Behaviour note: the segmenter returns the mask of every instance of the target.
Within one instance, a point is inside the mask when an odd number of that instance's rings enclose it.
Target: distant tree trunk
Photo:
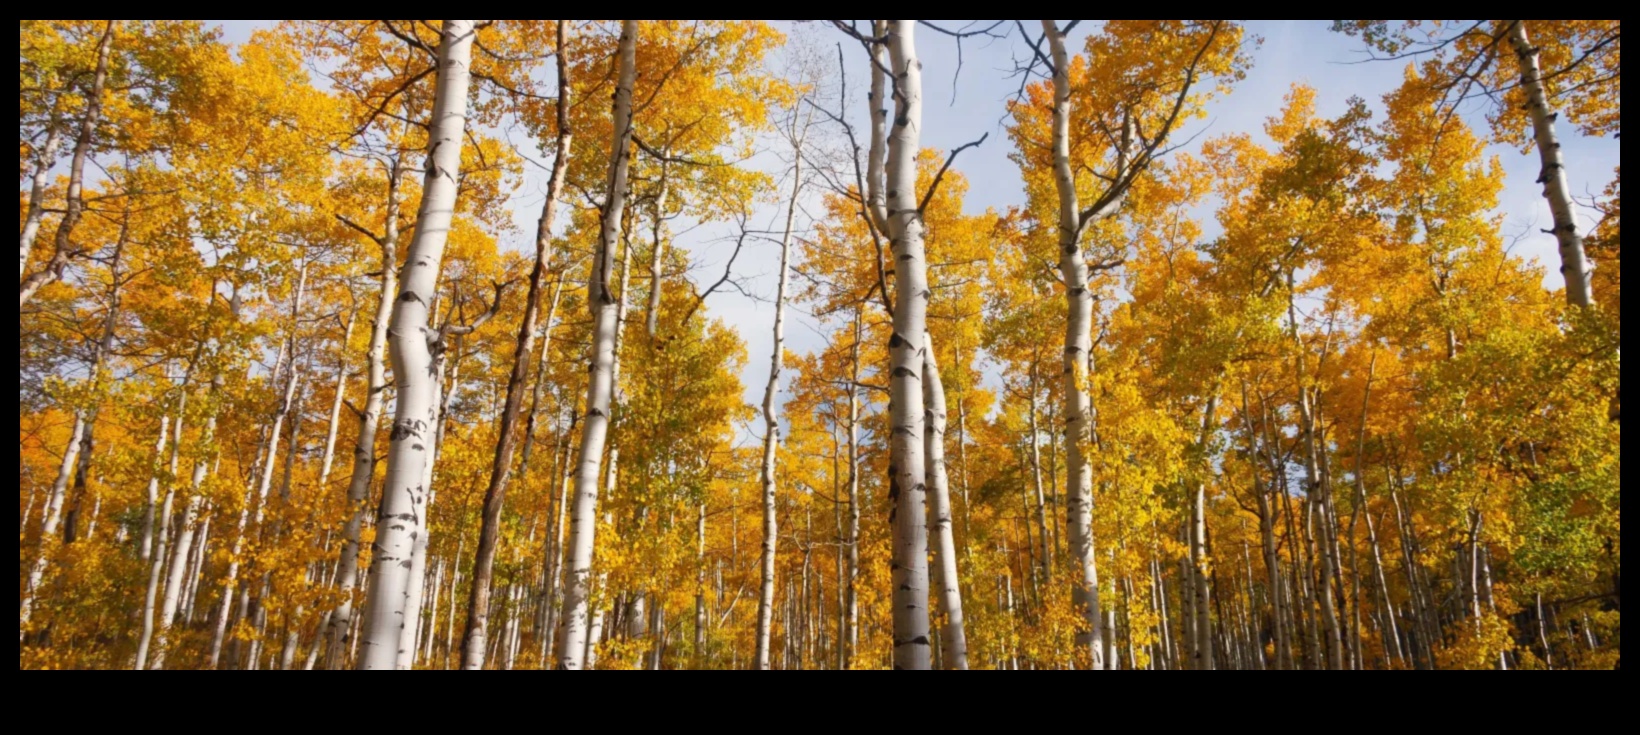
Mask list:
[[[214,407],[207,417],[198,444],[209,448],[211,456],[196,459],[190,482],[189,499],[178,525],[178,536],[168,568],[160,611],[157,639],[149,669],[163,669],[168,649],[168,635],[180,608],[186,608],[191,618],[193,589],[198,576],[197,570],[208,535],[209,518],[197,533],[199,549],[195,548],[197,524],[204,509],[204,484],[220,453],[216,444],[217,400],[224,382],[224,371],[219,367],[215,371],[209,384],[207,405]],[[230,301],[230,321],[238,322],[243,301],[236,285]],[[182,604],[185,593],[188,598],[187,606]]]
[[[462,669],[483,669],[494,559],[499,539],[502,508],[510,475],[512,457],[517,443],[515,427],[522,409],[529,359],[533,353],[535,337],[540,325],[541,296],[551,262],[551,244],[556,205],[564,181],[570,150],[569,103],[566,64],[561,54],[558,60],[558,130],[553,168],[535,239],[535,254],[523,316],[515,342],[513,366],[508,381],[488,486],[485,492],[463,644]],[[557,25],[557,46],[563,50],[567,20],[558,20]]]
[[[413,545],[425,528],[424,464],[431,461],[430,432],[436,431],[437,411],[431,369],[435,350],[442,349],[438,333],[428,323],[429,302],[436,292],[443,252],[457,200],[460,154],[465,128],[471,52],[475,32],[472,20],[445,20],[441,34],[423,194],[415,232],[402,273],[390,328],[390,352],[397,389],[396,414],[390,437],[387,477],[379,510],[366,605],[359,669],[394,669],[403,626],[411,623],[405,619]]]
[[[796,211],[803,184],[802,147],[806,127],[799,123],[795,107],[788,138],[793,148],[792,187],[782,241],[773,327],[773,342],[769,375],[765,388],[762,406],[765,427],[760,479],[763,510],[763,534],[760,563],[761,575],[756,637],[756,656],[754,666],[760,670],[770,670],[770,643],[774,597],[777,532],[776,500],[777,496],[776,472],[779,437],[778,409],[776,405],[779,379],[783,364],[785,303],[790,267],[789,263]]]
[[[102,399],[106,363],[115,346],[115,332],[121,308],[123,279],[121,262],[128,239],[129,210],[119,229],[110,264],[111,282],[101,333],[93,343],[87,379],[91,405],[77,410],[70,439],[53,486],[39,540],[39,548],[20,599],[20,643],[30,624],[34,602],[52,560],[57,552],[55,541],[59,531],[64,545],[74,543],[79,505],[87,491],[93,448],[93,436]],[[73,481],[72,491],[67,488],[71,474]]]
[[[941,377],[930,336],[924,333],[925,359],[923,373],[923,386],[925,410],[925,459],[929,484],[933,501],[929,535],[933,538],[938,608],[942,620],[941,637],[941,661],[945,670],[968,670],[969,664],[956,547],[954,540],[951,503],[946,469],[944,445],[946,426],[946,404]]]
[[[635,76],[636,20],[623,20],[617,56],[617,79],[612,116],[614,121],[609,179],[600,225],[599,246],[589,273],[587,300],[594,324],[586,409],[579,451],[579,467],[575,482],[575,502],[571,523],[569,573],[560,627],[558,659],[560,668],[578,670],[587,665],[592,560],[597,519],[598,482],[608,430],[613,389],[618,303],[610,283],[623,220],[628,181],[632,127],[632,92]]]
[[[1213,626],[1210,613],[1212,599],[1210,581],[1213,572],[1207,544],[1206,507],[1206,478],[1196,480],[1191,504],[1190,555],[1192,578],[1186,582],[1194,585],[1193,601],[1196,617],[1194,626],[1195,638],[1192,649],[1194,659],[1192,668],[1196,670],[1211,670],[1215,668],[1213,645]],[[1206,452],[1215,424],[1215,414],[1217,403],[1217,385],[1211,391],[1204,410],[1202,425],[1197,444],[1206,464]],[[1201,470],[1206,473],[1211,469],[1205,466]]]
[[[336,442],[341,421],[341,410],[344,405],[348,378],[346,355],[356,322],[357,311],[349,311],[343,334],[338,350],[337,372],[332,404],[328,417],[325,442],[321,460],[321,470],[317,485],[321,490],[327,489],[334,462]]]
[[[46,138],[35,154],[28,202],[20,235],[20,253],[19,278],[23,278],[45,211],[44,202],[51,176],[50,171],[56,161],[57,152],[61,145],[63,124],[61,110],[64,91],[58,91],[46,129]]]
[[[215,622],[209,657],[209,668],[218,668],[222,649],[231,615],[247,533],[261,527],[275,470],[284,423],[291,413],[299,380],[300,369],[297,364],[297,332],[307,278],[307,268],[304,263],[291,303],[290,330],[283,352],[286,358],[282,363],[277,360],[272,383],[284,382],[283,394],[268,428],[253,501],[249,486],[244,496],[245,501],[241,506],[230,551],[228,569],[223,581],[223,591]],[[242,617],[247,599],[239,606]]]
[[[155,628],[155,617],[164,566],[168,548],[179,456],[184,427],[183,418],[186,412],[186,393],[187,374],[180,385],[176,416],[165,484],[166,488],[164,499],[158,509],[158,537],[149,559],[149,569],[142,612],[141,629],[134,670],[146,670]]]
[[[25,306],[42,286],[60,279],[69,260],[79,253],[71,237],[84,214],[85,203],[83,196],[84,170],[94,144],[95,129],[102,112],[103,96],[106,87],[112,38],[117,21],[108,20],[97,46],[95,66],[90,87],[86,93],[86,105],[72,152],[63,215],[54,234],[52,255],[40,270],[23,278],[20,287],[20,307]],[[27,253],[20,257],[26,264]]]
[[[857,649],[858,633],[858,595],[856,585],[859,573],[860,557],[859,541],[860,531],[859,438],[858,426],[859,416],[859,351],[862,334],[861,306],[857,304],[854,311],[853,336],[850,352],[850,383],[848,393],[848,519],[847,542],[845,634],[841,644],[844,650],[841,669],[848,669]]]

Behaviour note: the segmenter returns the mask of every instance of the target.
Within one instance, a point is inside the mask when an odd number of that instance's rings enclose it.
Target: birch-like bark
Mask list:
[[[923,368],[927,302],[929,298],[921,214],[916,189],[916,165],[922,118],[921,63],[916,54],[914,39],[915,20],[888,20],[884,37],[889,52],[895,110],[887,143],[884,178],[889,234],[894,258],[895,294],[890,344],[890,489],[893,565],[893,669],[922,670],[930,669],[928,551],[926,516],[926,475],[921,377]]]
[[[44,577],[57,551],[54,541],[60,531],[63,545],[75,542],[78,509],[87,490],[93,449],[93,436],[101,404],[106,362],[114,347],[115,331],[120,314],[123,281],[121,261],[128,238],[129,211],[121,225],[111,258],[111,284],[101,334],[93,344],[88,379],[92,405],[76,411],[71,437],[50,496],[46,516],[39,539],[39,548],[20,599],[20,641],[29,626],[35,600]],[[95,512],[90,525],[95,529]],[[68,485],[72,475],[72,490]]]
[[[307,269],[304,263],[292,300],[288,343],[284,350],[285,362],[276,365],[274,381],[283,376],[285,384],[283,394],[268,432],[253,504],[249,491],[245,495],[246,502],[241,506],[236,525],[234,540],[231,546],[228,569],[223,582],[223,592],[217,614],[209,656],[209,668],[218,668],[240,570],[248,529],[260,529],[266,510],[267,500],[275,470],[284,423],[291,412],[301,371],[297,365],[297,331],[307,278]],[[240,607],[243,616],[246,602],[242,601]]]
[[[356,321],[356,312],[350,311],[344,328],[344,332],[338,349],[337,372],[332,405],[328,417],[325,442],[321,460],[321,470],[317,486],[322,490],[327,488],[334,462],[336,444],[340,422],[341,410],[344,404],[348,377],[346,355]]]
[[[529,362],[540,325],[542,293],[551,264],[551,243],[556,207],[567,169],[571,141],[568,117],[569,91],[564,58],[560,52],[558,63],[557,137],[555,147],[555,159],[535,239],[535,256],[526,297],[525,311],[516,337],[513,365],[509,376],[488,485],[485,492],[472,581],[467,604],[467,622],[463,639],[462,668],[470,670],[482,669],[484,665],[494,561],[500,534],[501,514],[511,473],[511,465],[518,438],[515,429],[523,406]],[[558,20],[557,25],[557,48],[563,50],[567,20]]]
[[[856,585],[858,579],[860,560],[859,549],[860,523],[859,444],[859,352],[862,334],[862,305],[857,304],[854,311],[853,340],[851,345],[850,382],[848,393],[848,513],[845,624],[846,630],[841,646],[844,651],[841,668],[847,670],[850,666],[858,642],[858,595]]]
[[[138,649],[134,667],[135,671],[146,669],[155,630],[155,620],[164,566],[170,540],[170,531],[180,450],[184,428],[183,419],[186,412],[186,393],[187,373],[182,382],[173,431],[175,438],[172,442],[165,479],[165,495],[158,512],[158,532],[157,543],[150,558],[148,578],[145,590]]]
[[[84,170],[94,144],[94,132],[102,111],[104,93],[108,77],[109,58],[116,21],[108,20],[97,45],[97,58],[90,87],[86,94],[86,109],[81,119],[71,158],[63,215],[54,234],[52,255],[40,270],[23,278],[20,284],[20,308],[30,301],[39,288],[61,278],[66,265],[79,252],[72,240],[73,234],[83,216],[85,205],[83,194]]]
[[[945,670],[968,670],[969,664],[958,568],[944,446],[947,414],[943,386],[930,335],[924,333],[923,399],[925,406],[925,452],[926,474],[932,499],[929,534],[933,539],[934,572],[937,583],[936,601],[941,622],[941,662]]]
[[[201,445],[209,448],[210,455],[197,458],[190,479],[189,499],[179,523],[178,537],[167,572],[151,669],[163,669],[167,652],[168,634],[182,605],[185,592],[189,598],[187,607],[192,610],[191,596],[198,576],[197,565],[203,561],[197,559],[208,536],[208,517],[205,527],[197,533],[199,550],[195,548],[196,530],[204,505],[203,484],[216,463],[221,450],[216,446],[217,400],[224,382],[224,371],[218,368],[213,375],[208,388],[208,405],[213,407],[206,419],[199,441]],[[230,301],[230,321],[238,322],[242,303],[241,297],[236,286]]]
[[[27,207],[23,226],[20,233],[19,279],[23,278],[45,211],[44,202],[47,188],[50,182],[50,172],[55,162],[62,138],[62,121],[61,117],[62,95],[67,92],[59,92],[46,127],[46,138],[36,152]]]
[[[1544,185],[1543,196],[1550,208],[1554,226],[1552,231],[1557,240],[1567,301],[1573,306],[1590,307],[1593,303],[1591,277],[1592,265],[1587,258],[1582,237],[1578,232],[1561,147],[1553,124],[1558,115],[1551,111],[1543,81],[1538,49],[1531,45],[1525,20],[1500,21],[1507,26],[1508,39],[1517,60],[1521,86],[1527,97],[1526,110],[1531,120],[1534,140],[1542,167],[1537,182]]]
[[[1188,583],[1194,584],[1195,639],[1192,649],[1194,659],[1192,668],[1196,670],[1211,670],[1215,668],[1213,645],[1213,628],[1210,612],[1211,590],[1210,583],[1211,563],[1207,549],[1206,504],[1206,477],[1196,480],[1191,506],[1192,514],[1190,529],[1190,555],[1192,578]],[[1197,445],[1200,449],[1205,463],[1207,449],[1215,422],[1215,414],[1217,403],[1217,386],[1213,387],[1207,401]],[[1209,468],[1203,467],[1202,472],[1207,472]]]
[[[1073,576],[1072,600],[1085,628],[1077,634],[1078,645],[1090,651],[1092,670],[1104,669],[1098,577],[1092,527],[1092,473],[1084,453],[1091,439],[1091,400],[1087,389],[1091,371],[1093,295],[1089,288],[1089,270],[1079,243],[1083,223],[1069,156],[1070,91],[1069,62],[1061,33],[1052,19],[1040,21],[1051,50],[1054,95],[1052,144],[1055,178],[1060,207],[1058,227],[1059,265],[1068,303],[1064,357],[1064,411],[1067,464],[1067,536],[1077,571]]]
[[[460,152],[464,137],[471,55],[475,31],[472,20],[445,20],[442,29],[422,202],[413,239],[403,268],[389,332],[391,357],[397,390],[396,413],[390,439],[387,474],[378,516],[359,665],[360,670],[395,668],[409,590],[411,557],[416,539],[424,532],[425,486],[420,485],[426,463],[431,461],[430,432],[436,430],[436,405],[432,371],[434,350],[441,349],[437,332],[428,323],[428,305],[436,291],[442,257],[457,198]]]
[[[347,511],[336,583],[341,599],[327,620],[325,661],[328,669],[337,670],[346,668],[347,652],[352,649],[351,632],[354,627],[354,607],[359,578],[360,544],[370,486],[375,473],[377,434],[385,400],[388,333],[398,286],[397,246],[399,233],[399,160],[395,157],[388,166],[384,234],[378,241],[381,253],[379,290],[367,355],[367,383],[364,407],[358,414],[358,425],[353,452],[352,469],[346,497]]]
[[[765,426],[760,477],[763,512],[763,534],[760,563],[761,576],[756,636],[755,669],[770,670],[770,649],[775,581],[775,562],[778,527],[776,509],[777,487],[776,478],[779,425],[777,404],[778,383],[783,365],[785,302],[790,267],[789,263],[798,198],[802,190],[803,162],[802,150],[804,132],[799,131],[799,123],[794,119],[790,138],[793,148],[793,181],[782,240],[774,319],[772,330],[773,340],[770,369],[762,403],[762,409]]]
[[[598,481],[609,427],[619,306],[610,281],[621,233],[628,180],[632,131],[632,93],[635,77],[635,52],[637,20],[623,20],[617,55],[617,82],[613,104],[613,135],[608,186],[600,223],[599,246],[589,273],[587,300],[594,324],[587,397],[579,453],[569,545],[570,559],[557,653],[559,668],[577,671],[587,664],[591,569],[597,519]]]

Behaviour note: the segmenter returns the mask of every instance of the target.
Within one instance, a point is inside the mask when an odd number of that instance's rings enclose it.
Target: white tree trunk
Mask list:
[[[183,434],[183,418],[186,412],[186,375],[179,390],[180,394],[170,452],[165,495],[158,514],[158,533],[157,544],[149,561],[149,573],[145,593],[138,650],[134,668],[138,670],[146,669],[155,629],[155,616],[157,609],[162,578],[168,549],[179,457]]]
[[[400,173],[398,160],[394,159],[388,169],[384,233],[379,242],[381,254],[380,285],[367,356],[367,384],[364,407],[358,416],[351,475],[346,496],[347,512],[336,583],[342,598],[327,620],[325,661],[328,669],[337,670],[346,668],[347,652],[352,648],[349,636],[353,628],[355,592],[358,585],[361,534],[369,491],[376,468],[376,441],[387,388],[387,342],[394,300],[398,288],[397,255],[399,204],[398,186]]]
[[[793,183],[782,242],[773,328],[773,343],[769,375],[762,403],[765,430],[760,478],[763,508],[763,536],[760,561],[761,579],[756,635],[755,669],[770,670],[770,643],[774,597],[777,532],[776,500],[777,496],[776,474],[779,431],[778,409],[776,403],[779,379],[783,364],[785,296],[789,278],[789,259],[797,202],[802,186],[802,137],[801,133],[794,135]]]
[[[41,286],[59,279],[69,260],[77,254],[72,235],[84,213],[85,203],[82,195],[85,165],[92,152],[95,130],[102,112],[103,100],[107,79],[112,38],[117,21],[108,20],[98,43],[96,61],[91,84],[85,95],[85,111],[82,117],[71,157],[68,185],[65,194],[64,212],[53,238],[53,252],[49,260],[39,270],[23,279],[20,284],[20,308],[28,303]],[[19,257],[26,263],[27,252]]]
[[[946,404],[941,377],[930,337],[925,333],[925,359],[923,373],[923,388],[925,408],[925,458],[928,482],[933,500],[929,535],[933,537],[938,610],[943,620],[941,632],[941,662],[946,670],[967,670],[969,666],[956,548],[954,541],[952,514],[945,459]]]
[[[241,506],[229,558],[229,565],[223,584],[223,590],[209,654],[209,668],[218,668],[240,569],[248,529],[257,529],[261,527],[277,460],[284,422],[290,414],[293,405],[301,371],[297,364],[297,331],[308,272],[304,263],[292,300],[290,332],[287,349],[282,350],[287,360],[281,365],[276,362],[275,383],[282,376],[285,382],[283,394],[269,430],[254,499],[254,512],[249,491],[245,495],[245,503]],[[241,615],[246,607],[241,603]]]
[[[471,53],[475,32],[472,20],[445,20],[442,28],[422,201],[414,237],[403,268],[389,332],[390,351],[397,388],[396,413],[390,437],[387,476],[379,511],[364,624],[359,669],[392,669],[396,665],[409,589],[411,557],[416,540],[424,531],[425,494],[424,464],[429,462],[437,408],[432,372],[434,349],[441,349],[437,332],[428,325],[429,303],[436,291],[443,252],[456,204],[461,150],[465,128]]]
[[[924,670],[930,668],[926,502],[926,476],[921,376],[923,369],[927,301],[929,297],[921,215],[916,189],[916,166],[921,124],[921,64],[914,47],[915,20],[889,20],[886,37],[894,83],[895,112],[888,138],[884,177],[890,238],[894,256],[895,292],[890,348],[890,490],[893,532],[893,665],[895,669]]]
[[[1543,83],[1538,49],[1532,46],[1524,20],[1501,21],[1508,25],[1509,40],[1517,60],[1521,85],[1527,97],[1526,110],[1532,122],[1534,139],[1542,167],[1538,181],[1544,185],[1543,195],[1551,210],[1554,226],[1552,231],[1557,239],[1567,300],[1573,306],[1588,307],[1593,305],[1591,278],[1592,265],[1587,258],[1582,237],[1578,232],[1561,149],[1554,127],[1557,114],[1551,111]]]
[[[196,534],[195,527],[204,508],[203,484],[213,470],[220,449],[215,446],[217,414],[214,408],[206,419],[200,438],[200,444],[210,448],[211,456],[197,458],[190,481],[189,499],[179,523],[177,540],[168,569],[160,611],[157,639],[150,668],[162,670],[167,653],[168,633],[183,605],[185,594],[189,599],[186,607],[191,613],[194,582],[197,578],[197,560],[208,535],[208,518],[205,527],[197,533],[200,549],[195,549]],[[224,373],[218,368],[209,383],[209,405],[214,405],[224,383]],[[236,286],[230,302],[230,320],[238,321],[242,302]]]
[[[1070,82],[1068,76],[1068,60],[1062,38],[1053,20],[1042,20],[1042,25],[1052,53],[1054,97],[1052,146],[1056,187],[1060,202],[1059,225],[1059,265],[1068,303],[1064,358],[1064,411],[1067,464],[1067,534],[1077,572],[1073,577],[1073,602],[1086,628],[1077,634],[1078,644],[1090,652],[1093,670],[1105,669],[1097,567],[1092,528],[1092,473],[1084,453],[1091,439],[1089,382],[1091,370],[1093,296],[1089,288],[1089,271],[1079,244],[1082,222],[1069,155]]]
[[[44,215],[44,200],[50,180],[50,171],[56,160],[56,155],[62,141],[61,100],[60,96],[65,92],[59,92],[59,98],[55,101],[46,132],[46,139],[36,153],[24,223],[20,235],[20,254],[19,277],[23,276]]]
[[[337,370],[332,406],[328,418],[325,442],[321,460],[321,471],[317,485],[322,490],[328,487],[329,479],[333,468],[341,411],[344,403],[348,378],[346,354],[356,322],[356,312],[349,312],[343,336],[339,344]]]
[[[600,225],[599,248],[589,273],[587,300],[594,325],[590,373],[577,470],[569,544],[570,558],[557,655],[561,669],[582,670],[587,658],[591,572],[597,517],[598,482],[609,425],[618,320],[618,303],[610,283],[616,251],[620,240],[629,170],[637,20],[624,20],[618,50],[618,79],[613,102],[613,136],[608,184]]]

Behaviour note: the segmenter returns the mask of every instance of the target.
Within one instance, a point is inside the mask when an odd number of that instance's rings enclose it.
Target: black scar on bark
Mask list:
[[[893,372],[895,378],[904,377],[914,379],[920,379],[917,373],[903,366],[897,366]]]
[[[913,645],[922,645],[926,646],[930,645],[929,639],[925,636],[918,636],[909,642]]]
[[[588,417],[595,416],[602,417],[607,415],[604,410],[595,407],[588,410],[587,413]]]
[[[908,591],[912,589],[908,584],[901,584],[897,589]]]
[[[405,526],[401,524],[394,524],[390,526],[391,530],[397,531],[401,531],[405,529]]]
[[[412,448],[418,451],[425,451],[425,447],[419,443],[412,444]]]
[[[414,301],[421,303],[425,306],[425,301],[417,294],[413,291],[407,290],[400,295],[399,300],[405,302]]]
[[[402,568],[408,569],[412,569],[412,562],[407,559],[400,562],[398,566]]]
[[[907,340],[903,338],[897,333],[892,333],[889,345],[891,349],[897,348],[907,344]]]

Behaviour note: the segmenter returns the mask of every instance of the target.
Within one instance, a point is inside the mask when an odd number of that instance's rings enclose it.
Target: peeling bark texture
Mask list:
[[[592,559],[597,519],[598,481],[609,427],[619,307],[610,283],[621,234],[629,170],[632,129],[632,93],[635,77],[636,20],[623,20],[617,55],[617,82],[613,105],[613,143],[606,202],[601,213],[598,250],[589,273],[587,301],[594,325],[587,398],[578,459],[570,533],[568,575],[558,638],[558,667],[574,671],[589,666],[588,657]]]
[[[1593,264],[1587,258],[1582,237],[1578,232],[1561,149],[1554,127],[1556,113],[1551,111],[1543,82],[1538,49],[1531,45],[1525,20],[1504,21],[1509,42],[1516,57],[1520,75],[1520,83],[1527,97],[1526,111],[1531,119],[1533,134],[1541,165],[1538,182],[1544,184],[1543,195],[1550,208],[1561,261],[1561,272],[1565,280],[1565,291],[1568,304],[1586,308],[1593,305],[1591,277]]]
[[[926,469],[924,459],[924,421],[921,380],[923,368],[927,302],[930,296],[923,238],[923,224],[916,194],[916,158],[919,148],[922,111],[921,66],[914,45],[915,20],[888,20],[881,35],[888,49],[895,107],[886,150],[883,178],[895,274],[895,294],[890,345],[890,440],[889,485],[892,533],[893,668],[925,671],[931,666],[926,509]]]
[[[387,474],[378,515],[358,667],[362,670],[395,669],[408,600],[413,549],[417,539],[425,530],[424,517],[427,488],[422,483],[425,462],[430,462],[437,410],[433,370],[435,349],[442,349],[436,332],[429,327],[428,304],[436,291],[442,257],[457,199],[460,152],[464,137],[471,54],[475,31],[472,20],[445,20],[442,28],[422,201],[414,237],[401,272],[389,330],[391,360],[397,386],[396,415],[390,435]]]
[[[944,447],[947,420],[945,399],[942,382],[930,337],[925,333],[925,357],[923,373],[923,387],[925,410],[925,461],[932,502],[928,534],[933,538],[938,610],[941,621],[941,664],[945,670],[967,670],[969,665],[952,516]]]
[[[467,623],[463,642],[462,669],[483,669],[494,561],[500,534],[501,514],[511,470],[511,464],[518,437],[514,430],[522,410],[529,361],[540,324],[541,298],[552,257],[550,249],[556,206],[567,169],[570,140],[567,112],[569,90],[562,55],[557,64],[559,68],[558,131],[555,147],[555,160],[535,239],[535,254],[523,316],[516,339],[513,364],[509,377],[488,486],[485,493],[472,583],[468,599]],[[566,21],[557,21],[557,47],[564,48]]]

